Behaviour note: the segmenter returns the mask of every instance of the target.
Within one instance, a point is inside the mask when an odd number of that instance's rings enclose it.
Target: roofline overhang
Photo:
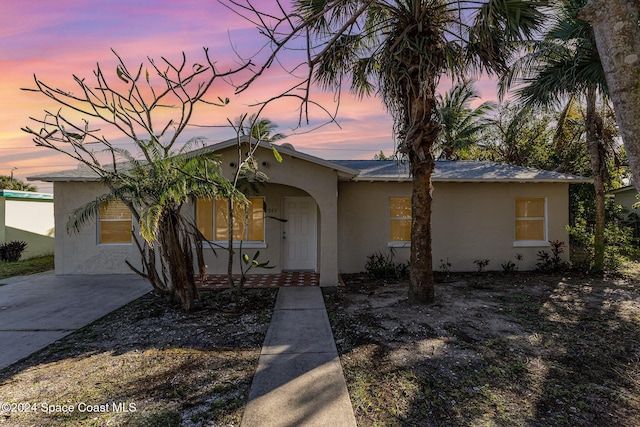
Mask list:
[[[58,176],[37,175],[31,176],[26,177],[27,181],[57,182],[98,182],[102,180],[98,177],[80,177]]]
[[[341,176],[346,177],[350,176],[355,178],[361,171],[351,168],[314,156],[276,144],[270,144],[269,142],[256,140],[247,136],[239,136],[241,137],[231,139],[193,151],[194,155],[200,152],[214,153],[236,145],[238,142],[245,143],[257,144],[261,147],[270,150],[275,147],[278,153],[308,161],[337,171]]]
[[[508,179],[484,179],[480,178],[476,179],[462,178],[458,179],[454,178],[433,178],[431,182],[454,183],[518,183],[522,184],[527,183],[561,183],[570,184],[593,183],[593,179],[587,178],[557,179],[558,178],[546,179],[516,179],[512,178]],[[350,181],[357,182],[410,182],[413,180],[409,177],[360,177],[356,176]]]
[[[2,189],[0,192],[0,197],[15,199],[32,200],[53,200],[53,195],[48,193],[31,192],[15,190],[10,190]]]

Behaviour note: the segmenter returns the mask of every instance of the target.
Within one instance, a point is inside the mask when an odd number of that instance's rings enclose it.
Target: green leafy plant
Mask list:
[[[383,278],[388,279],[403,279],[408,277],[409,273],[409,262],[397,263],[395,260],[395,251],[390,247],[389,253],[385,255],[381,251],[368,256],[367,261],[365,265],[365,269],[368,276],[375,279]]]
[[[511,273],[517,271],[518,267],[517,268],[516,264],[512,261],[509,260],[505,262],[501,264],[501,266],[504,274],[505,273]]]
[[[520,264],[520,263],[523,259],[523,255],[521,253],[517,253],[515,254],[515,258],[517,262],[517,264],[516,269],[519,270]]]
[[[488,266],[490,262],[490,260],[488,259],[477,259],[472,262],[476,265],[476,267],[478,272],[482,272],[484,268]]]
[[[605,240],[604,263],[605,270],[612,271],[618,271],[625,260],[637,258],[640,253],[639,240],[634,237],[634,228],[629,226],[620,207],[611,203],[606,205],[608,220],[605,229]],[[584,208],[578,207],[577,214],[573,225],[567,227],[572,249],[572,266],[586,272],[591,272],[593,268],[594,250],[594,243],[593,230],[588,221]]]
[[[14,262],[18,261],[21,257],[23,252],[27,247],[27,243],[23,241],[11,241],[0,245],[0,260],[7,262]]]
[[[564,253],[564,249],[567,245],[562,241],[556,240],[554,241],[549,241],[551,248],[551,253],[542,250],[538,251],[538,262],[536,265],[536,270],[544,272],[549,272],[558,271],[567,266],[566,264],[562,259],[561,254]]]
[[[260,255],[260,251],[256,251],[252,259],[246,253],[241,256],[242,262],[240,266],[241,270],[241,275],[239,287],[241,290],[246,282],[246,277],[249,271],[253,268],[257,268],[272,269],[276,267],[272,265],[269,265],[270,261],[268,260],[263,262],[257,261]]]
[[[446,261],[441,259],[440,262],[441,262],[440,267],[440,271],[443,273],[448,274],[451,272],[452,264],[447,257]]]

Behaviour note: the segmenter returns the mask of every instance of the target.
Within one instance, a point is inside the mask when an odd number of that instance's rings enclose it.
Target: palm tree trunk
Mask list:
[[[432,150],[429,150],[425,160],[416,157],[411,160],[411,168],[413,177],[412,196],[412,219],[410,269],[409,303],[429,303],[434,301],[434,281],[432,255],[431,207],[432,201],[432,183],[431,178],[435,163]]]
[[[407,135],[404,149],[408,154],[412,175],[412,216],[409,297],[409,303],[420,304],[430,303],[434,301],[434,287],[435,283],[433,272],[432,249],[431,211],[432,197],[432,175],[435,165],[433,148],[441,127],[434,119],[435,108],[435,78],[428,82],[422,82],[415,76],[411,83],[412,86],[406,93],[415,95],[408,105],[410,110],[408,115],[411,121]]]
[[[176,214],[170,211],[165,213],[161,221],[165,223],[159,227],[160,233],[159,238],[162,257],[167,260],[170,280],[180,298],[184,309],[188,312],[192,309],[197,293],[193,271],[193,258],[190,256],[185,256],[179,233],[178,218]]]
[[[605,244],[604,239],[605,217],[605,183],[607,175],[607,171],[602,144],[602,139],[599,135],[597,120],[596,105],[596,95],[595,88],[589,87],[587,91],[586,120],[586,138],[594,180],[595,196],[595,219],[594,242],[594,259],[593,272],[601,272],[604,268],[604,252]]]
[[[578,16],[592,25],[599,54],[605,74],[608,89],[613,103],[618,124],[625,147],[635,187],[640,191],[640,119],[640,83],[640,28],[637,23],[640,18],[640,10],[637,1],[625,0],[591,0]]]

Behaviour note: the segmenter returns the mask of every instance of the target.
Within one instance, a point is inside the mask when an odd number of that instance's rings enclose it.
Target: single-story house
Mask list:
[[[280,163],[276,160],[269,145],[263,143],[256,154],[262,170],[270,179],[253,194],[248,194],[250,205],[240,211],[235,231],[237,240],[241,239],[243,251],[252,256],[259,249],[261,261],[269,260],[275,269],[262,271],[270,273],[294,270],[319,272],[321,286],[336,286],[339,273],[363,272],[368,255],[393,250],[397,262],[409,259],[412,181],[405,163],[392,160],[326,160],[297,150],[288,143],[277,147],[284,160]],[[516,254],[522,254],[521,269],[535,268],[538,250],[549,250],[548,240],[568,241],[566,227],[569,217],[568,188],[571,183],[592,182],[587,178],[488,162],[462,161],[437,161],[433,180],[433,257],[435,270],[443,262],[450,262],[452,271],[475,271],[474,260],[489,259],[488,269],[500,270],[502,262],[515,261]],[[135,247],[131,242],[131,218],[114,204],[101,213],[94,227],[85,229],[79,235],[57,234],[55,250],[57,274],[103,273],[128,273],[124,258],[134,261],[139,258]],[[29,178],[54,182],[56,226],[65,230],[68,214],[107,190],[91,172],[83,168]],[[215,243],[227,245],[227,202],[216,200],[199,200],[190,209],[203,235]],[[230,140],[200,149],[221,156],[224,174],[230,176],[237,163],[236,140]],[[208,273],[226,273],[226,251],[213,251],[205,246]]]
[[[28,244],[22,255],[22,259],[45,255],[54,254],[54,202],[52,194],[11,190],[0,190],[0,244],[12,241],[23,241]]]
[[[615,205],[620,205],[629,213],[633,213],[640,214],[640,196],[634,185],[628,185],[609,192],[609,196],[613,197]]]

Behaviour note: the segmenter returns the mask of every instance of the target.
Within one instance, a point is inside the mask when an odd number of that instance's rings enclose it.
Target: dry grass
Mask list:
[[[152,295],[148,295],[39,352],[27,359],[0,372],[0,401],[14,405],[14,411],[0,410],[0,424],[15,426],[167,426],[238,425],[241,417],[275,300],[276,290],[249,290],[246,295],[239,311],[230,304],[228,291],[219,291],[203,295],[201,308],[191,314],[187,314]]]
[[[630,277],[592,277],[569,273],[553,275],[484,273],[440,277],[436,290],[437,303],[424,307],[409,306],[406,301],[406,284],[373,284],[347,277],[347,288],[324,294],[358,424],[371,426],[639,426],[640,420],[640,291],[631,277],[639,271],[637,263]]]

